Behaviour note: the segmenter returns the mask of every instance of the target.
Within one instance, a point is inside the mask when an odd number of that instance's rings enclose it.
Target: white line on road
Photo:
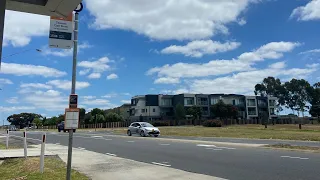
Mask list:
[[[153,164],[167,167],[171,167],[171,165],[165,164],[154,162],[151,163]]]
[[[211,145],[201,144],[197,144],[198,147],[217,147],[215,145]]]
[[[218,148],[231,150],[237,149],[235,148],[223,147],[216,147]]]
[[[134,141],[126,141],[130,143],[136,142]]]
[[[110,153],[106,153],[106,155],[112,156],[116,157],[118,155]]]
[[[97,138],[103,138],[103,136],[92,136],[90,137]]]
[[[213,149],[211,150],[218,151],[223,150],[221,149]]]
[[[288,156],[281,156],[281,158],[288,158],[295,159],[308,160],[309,158],[296,157]]]
[[[103,139],[109,141],[113,139]]]
[[[85,148],[79,147],[78,148],[78,149],[83,150],[85,150]]]
[[[160,144],[158,145],[165,146],[169,146],[171,144]]]
[[[56,145],[60,145],[60,143],[55,143]]]

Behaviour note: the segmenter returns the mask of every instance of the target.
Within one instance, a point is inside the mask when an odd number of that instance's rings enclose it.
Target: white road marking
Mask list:
[[[103,139],[109,141],[113,139]]]
[[[79,147],[78,148],[78,149],[83,150],[85,150],[85,148]]]
[[[158,145],[165,146],[169,146],[171,144],[160,144]]]
[[[130,143],[136,142],[134,141],[126,141]]]
[[[171,165],[165,164],[154,162],[151,163],[153,164],[167,167],[171,167]]]
[[[92,136],[90,137],[97,138],[103,138],[103,136]]]
[[[295,159],[308,160],[309,158],[296,157],[288,156],[281,156],[281,158],[286,158]]]
[[[211,145],[201,144],[197,144],[198,147],[217,147],[215,145]]]
[[[116,157],[117,155],[109,153],[106,153],[106,155],[112,156]]]
[[[208,150],[213,150],[215,148],[205,148]]]
[[[56,145],[60,145],[60,143],[55,143]]]
[[[167,162],[163,162],[161,163],[168,164],[168,162]]]
[[[218,151],[223,150],[221,149],[213,149],[211,150]]]
[[[231,150],[237,149],[235,148],[223,147],[216,147],[218,148]]]

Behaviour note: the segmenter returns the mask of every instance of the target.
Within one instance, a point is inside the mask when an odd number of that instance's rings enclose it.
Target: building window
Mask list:
[[[208,98],[197,98],[197,104],[200,105],[208,105]]]
[[[141,113],[145,113],[145,109],[141,109]]]
[[[215,98],[211,98],[211,105],[217,104],[219,101],[219,99]]]
[[[153,112],[156,112],[155,108],[153,108]]]
[[[258,105],[261,106],[267,106],[266,102],[260,99],[258,101]]]
[[[256,106],[256,102],[255,99],[248,99],[247,102],[247,106]]]
[[[269,100],[269,106],[275,106],[275,100]]]
[[[256,110],[256,108],[249,107],[248,110],[248,115],[257,115]]]
[[[184,98],[184,105],[194,105],[194,98],[190,97],[191,98]]]
[[[274,108],[270,108],[270,115],[275,115],[275,109]]]
[[[172,99],[161,99],[160,104],[162,106],[172,106]]]

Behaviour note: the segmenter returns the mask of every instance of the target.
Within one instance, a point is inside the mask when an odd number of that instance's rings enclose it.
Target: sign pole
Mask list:
[[[79,15],[77,11],[75,14],[75,18],[74,35],[73,60],[72,79],[72,81],[71,94],[75,94],[76,84],[76,73],[77,59],[77,55],[78,37],[78,23]],[[71,180],[71,171],[72,153],[73,135],[73,129],[69,129],[69,139],[68,150],[67,169],[66,179],[69,180]]]
[[[40,161],[40,172],[43,173],[44,171],[44,162],[45,148],[46,137],[46,133],[43,133],[42,138],[41,150]]]
[[[10,148],[9,147],[9,129],[7,129],[7,133],[6,142],[6,149]]]
[[[3,35],[4,33],[4,24],[5,18],[6,2],[8,0],[1,0],[0,3],[0,69],[1,69],[2,53]]]
[[[27,131],[26,127],[24,133],[23,131],[24,139],[24,155],[27,160]]]

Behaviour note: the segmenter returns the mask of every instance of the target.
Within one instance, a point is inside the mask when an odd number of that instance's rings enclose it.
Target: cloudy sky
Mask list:
[[[80,106],[88,109],[96,107],[103,108],[115,107],[129,101],[132,96],[142,94],[211,93],[230,93],[253,94],[255,84],[261,82],[264,77],[271,76],[279,77],[284,81],[294,78],[305,78],[312,83],[320,80],[319,66],[320,48],[320,0],[290,0],[290,2],[282,0],[146,0],[84,0],[85,9],[80,15],[79,48],[77,72],[77,91]],[[49,49],[48,45],[49,17],[10,11],[6,11],[6,17],[4,37],[3,60],[0,75],[0,115],[4,118],[11,114],[27,111],[39,113],[49,117],[63,112],[67,106],[71,85],[72,50]],[[34,51],[41,48],[42,52]]]

